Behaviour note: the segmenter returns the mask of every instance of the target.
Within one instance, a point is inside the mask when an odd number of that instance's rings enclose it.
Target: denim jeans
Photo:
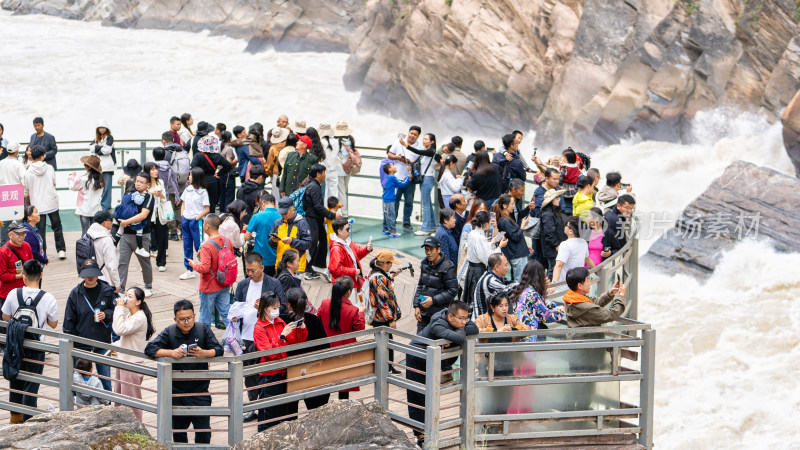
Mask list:
[[[383,232],[394,233],[396,232],[396,217],[395,202],[383,202]]]
[[[507,278],[515,282],[519,282],[523,271],[528,261],[528,257],[521,257],[509,261],[510,270],[507,274]]]
[[[422,184],[421,191],[422,196],[421,203],[422,224],[421,229],[423,231],[433,231],[436,227],[436,220],[434,216],[434,211],[431,196],[436,184],[435,178],[432,176],[425,176]]]
[[[404,206],[402,219],[403,225],[410,225],[411,221],[410,221],[413,208],[415,189],[415,185],[413,183],[409,183],[405,188],[397,188],[395,204],[396,214],[399,214],[400,210],[399,208],[401,197],[404,197]]]
[[[193,259],[193,252],[199,252],[201,244],[200,226],[198,221],[194,218],[190,219],[181,216],[184,256],[185,258],[183,262],[185,267],[189,271],[194,271],[185,259]]]
[[[112,189],[113,187],[112,182],[113,172],[103,172],[103,176],[105,185],[103,189],[101,200],[101,206],[102,210],[108,211],[111,207],[111,203]]]
[[[199,321],[208,325],[212,325],[212,315],[213,307],[215,306],[226,327],[228,323],[228,312],[230,305],[230,294],[228,288],[224,288],[216,292],[208,293],[199,292],[200,303],[199,314],[200,316]]]

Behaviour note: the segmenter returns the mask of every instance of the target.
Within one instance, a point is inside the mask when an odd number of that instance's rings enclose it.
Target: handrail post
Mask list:
[[[233,361],[228,363],[230,375],[228,386],[228,394],[230,414],[228,422],[228,444],[231,448],[243,440],[243,395],[244,391],[243,374],[243,363],[240,361]]]
[[[376,345],[374,357],[375,365],[374,369],[376,377],[374,392],[375,401],[388,411],[388,381],[389,371],[388,350],[389,332],[384,328],[379,327],[375,332],[375,339]]]
[[[461,445],[464,448],[473,448],[475,441],[475,428],[474,424],[475,408],[475,353],[476,337],[468,337],[466,341],[462,346],[461,365],[461,370],[460,374],[461,382],[460,405],[460,415],[462,422],[460,431]]]
[[[170,449],[172,442],[172,364],[164,361],[159,361],[157,365],[157,440]]]
[[[596,296],[600,296],[608,291],[608,282],[609,274],[607,266],[605,266],[600,269],[599,274],[599,280],[597,286]]]
[[[642,333],[643,342],[641,354],[641,370],[643,377],[640,383],[640,400],[642,413],[639,419],[639,424],[642,430],[639,436],[638,443],[648,449],[653,449],[653,425],[655,362],[656,338],[656,330],[643,330]]]
[[[638,262],[639,252],[639,241],[637,235],[633,240],[632,244],[629,250],[630,254],[628,261],[628,271],[630,283],[627,287],[626,293],[631,302],[628,317],[634,320],[638,320],[638,284],[639,266]]]
[[[73,343],[70,339],[60,338],[58,343],[59,347],[59,402],[59,409],[61,412],[74,410],[74,401],[72,393],[73,379],[73,360],[72,355],[73,347]]]
[[[140,160],[139,160],[141,165],[144,165],[147,159],[147,150],[146,141],[141,141],[140,144]]]
[[[441,356],[442,350],[440,346],[428,346],[426,353],[426,386],[425,409],[424,438],[424,449],[438,449],[440,413],[441,362]]]

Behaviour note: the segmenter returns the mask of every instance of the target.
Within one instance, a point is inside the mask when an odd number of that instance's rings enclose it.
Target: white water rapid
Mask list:
[[[36,114],[45,117],[45,128],[61,140],[91,139],[97,118],[107,119],[116,138],[158,138],[172,116],[190,111],[197,120],[223,121],[230,126],[258,121],[271,128],[279,113],[305,118],[310,125],[347,119],[361,145],[387,145],[408,123],[382,115],[357,112],[358,93],[344,91],[342,80],[347,55],[334,53],[243,53],[245,42],[220,36],[156,30],[126,30],[38,15],[16,17],[4,11],[0,13],[0,120],[10,141],[26,141],[32,132],[31,121]],[[708,282],[643,268],[640,277],[640,318],[657,329],[655,441],[658,448],[800,448],[800,384],[794,379],[800,360],[800,254],[777,254],[764,243],[744,242],[728,253]],[[603,172],[619,169],[638,195],[638,213],[657,212],[673,218],[734,160],[741,159],[789,173],[794,173],[781,145],[780,125],[769,125],[762,117],[721,110],[699,114],[695,121],[696,145],[632,141],[595,151],[592,163]],[[455,133],[448,130],[433,130],[442,142]],[[643,236],[642,253],[659,236]],[[483,137],[491,147],[499,145],[499,137]],[[532,135],[522,144],[530,154]]]

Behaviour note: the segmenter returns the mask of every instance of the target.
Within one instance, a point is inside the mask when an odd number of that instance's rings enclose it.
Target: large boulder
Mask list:
[[[33,417],[23,424],[7,425],[0,426],[0,448],[20,449],[89,450],[97,446],[104,447],[103,442],[127,443],[126,448],[134,449],[145,448],[165,448],[152,440],[146,428],[128,407],[95,406],[67,412],[44,413]]]
[[[398,449],[416,449],[404,433],[395,426],[384,409],[374,401],[365,405],[353,399],[329,403],[310,412],[297,420],[284,422],[237,444],[233,449],[240,450],[317,449]]]
[[[654,243],[642,260],[643,264],[650,264],[668,273],[683,273],[705,278],[712,273],[722,254],[742,239],[757,239],[767,241],[778,251],[796,251],[800,246],[800,179],[742,161],[737,161],[728,167],[720,177],[712,182],[705,192],[692,202],[682,213],[675,226]]]

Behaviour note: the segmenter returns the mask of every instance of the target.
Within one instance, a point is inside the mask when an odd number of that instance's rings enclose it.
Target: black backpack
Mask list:
[[[76,262],[78,273],[85,261],[90,259],[97,262],[97,260],[94,245],[94,240],[86,233],[81,238],[76,241]],[[102,271],[104,264],[100,268]]]

